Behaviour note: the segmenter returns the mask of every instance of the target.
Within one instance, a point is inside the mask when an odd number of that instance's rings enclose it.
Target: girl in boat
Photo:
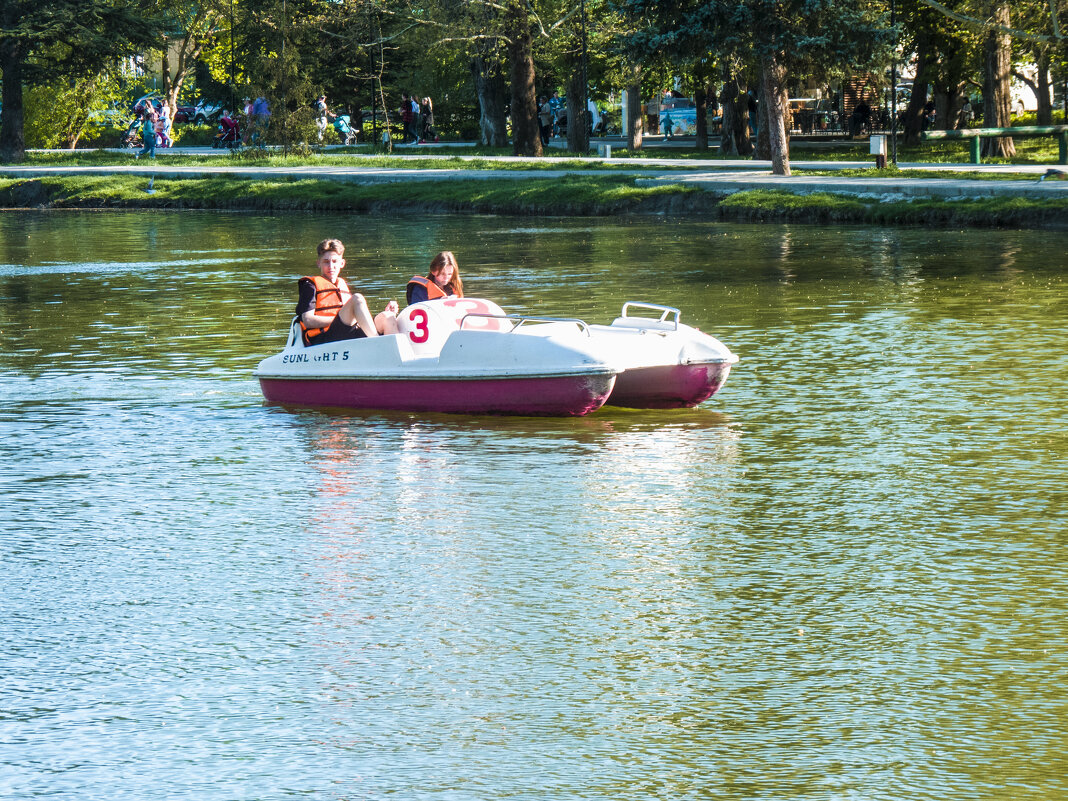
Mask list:
[[[452,251],[439,252],[432,260],[427,276],[413,276],[407,284],[406,297],[408,305],[434,299],[450,297],[463,297],[463,288],[456,259]]]

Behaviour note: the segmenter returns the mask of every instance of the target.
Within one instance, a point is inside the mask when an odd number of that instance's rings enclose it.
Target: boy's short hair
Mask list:
[[[325,253],[329,251],[334,252],[343,257],[345,249],[343,243],[338,239],[330,238],[322,241],[317,247],[317,254],[320,258]]]

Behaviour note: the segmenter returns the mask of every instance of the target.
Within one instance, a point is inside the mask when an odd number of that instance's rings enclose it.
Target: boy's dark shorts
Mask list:
[[[363,338],[368,335],[356,324],[348,325],[341,320],[340,315],[336,315],[329,327],[325,331],[318,335],[309,339],[309,345],[319,345],[343,340]]]

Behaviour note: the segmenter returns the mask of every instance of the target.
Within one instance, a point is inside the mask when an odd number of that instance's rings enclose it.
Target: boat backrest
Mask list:
[[[666,331],[673,331],[678,330],[678,325],[677,321],[669,321],[631,316],[615,318],[611,325],[617,328],[627,328]]]
[[[504,315],[503,310],[493,302],[476,298],[447,298],[412,304],[400,312],[397,319],[399,332],[406,338],[417,356],[436,355],[450,334],[460,328],[461,322],[466,315]],[[514,325],[505,320],[480,316],[470,318],[464,325],[464,329],[491,331],[507,331]]]

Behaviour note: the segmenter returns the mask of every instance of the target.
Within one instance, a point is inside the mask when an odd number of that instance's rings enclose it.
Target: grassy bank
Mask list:
[[[120,208],[431,213],[448,212],[590,216],[630,214],[698,215],[713,220],[830,223],[864,223],[940,226],[965,226],[1068,229],[1068,200],[1032,200],[1016,198],[984,198],[972,200],[915,199],[892,202],[824,193],[800,195],[779,191],[758,190],[722,195],[682,186],[637,187],[632,176],[579,174],[552,180],[494,182],[474,181],[431,181],[362,185],[316,180],[247,180],[224,177],[154,180],[151,185],[141,176],[68,176],[32,179],[0,179],[0,206],[8,208]]]

